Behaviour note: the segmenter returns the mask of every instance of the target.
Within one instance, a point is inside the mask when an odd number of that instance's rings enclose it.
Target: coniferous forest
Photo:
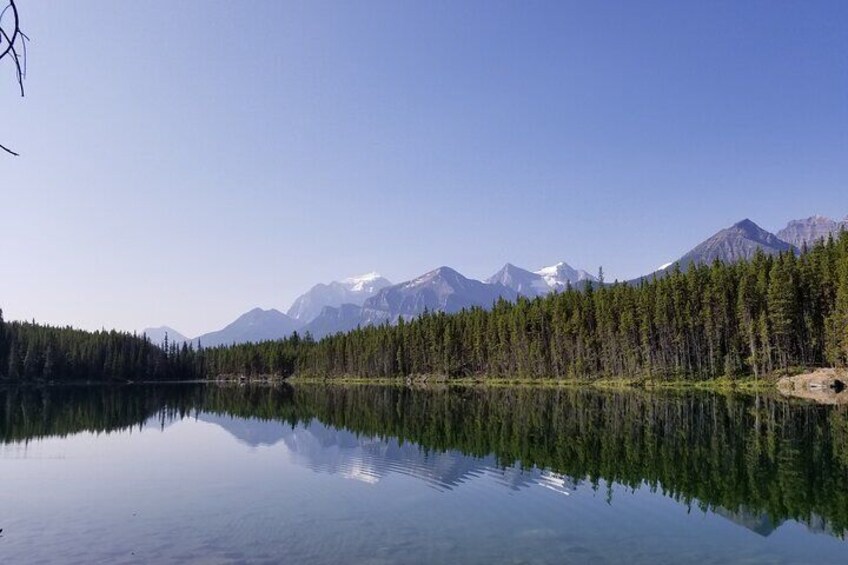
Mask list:
[[[41,325],[29,322],[4,322],[0,310],[0,380],[19,382],[153,381],[170,380],[185,380],[199,377],[201,357],[187,347],[168,346],[164,348],[153,344],[145,338],[123,332],[111,331],[88,332],[67,327],[63,328]]]
[[[168,380],[237,375],[396,377],[422,375],[556,379],[638,378],[687,380],[766,375],[796,367],[845,366],[848,361],[848,233],[820,243],[798,255],[789,252],[776,256],[761,254],[746,262],[694,266],[635,283],[603,284],[515,302],[499,301],[490,309],[475,308],[454,314],[431,312],[413,320],[362,328],[316,341],[296,334],[284,340],[194,350],[191,346],[153,345],[146,338],[118,332],[89,332],[17,322],[0,324],[0,375],[8,380]]]

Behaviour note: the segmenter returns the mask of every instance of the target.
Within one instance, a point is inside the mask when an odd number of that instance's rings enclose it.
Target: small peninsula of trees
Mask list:
[[[774,256],[758,253],[751,261],[692,266],[684,272],[679,269],[634,284],[618,283],[569,290],[534,299],[519,298],[517,302],[499,301],[490,309],[475,308],[454,314],[431,312],[413,320],[362,328],[316,341],[296,334],[283,340],[200,349],[185,345],[158,347],[145,338],[118,332],[90,332],[0,320],[0,377],[9,380],[160,380],[207,378],[222,375],[254,375],[386,378],[419,375],[553,379],[633,378],[699,380],[721,377],[761,376],[797,367],[848,366],[848,233],[819,243],[799,255],[789,252]]]

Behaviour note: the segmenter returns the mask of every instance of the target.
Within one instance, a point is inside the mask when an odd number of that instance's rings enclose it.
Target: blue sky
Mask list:
[[[676,257],[720,228],[747,217],[774,231],[791,219],[819,214],[843,217],[848,207],[848,2],[282,2],[119,2],[109,1],[47,2],[19,0],[24,29],[30,34],[27,97],[19,99],[8,63],[0,67],[0,142],[21,152],[21,158],[0,157],[0,303],[7,317],[98,328],[136,329],[166,323],[190,335],[218,328],[253,306],[284,308],[311,284],[375,270],[398,282],[445,263],[472,277],[487,277],[508,261],[532,269],[561,260],[594,273],[601,264],[608,279],[638,276]]]

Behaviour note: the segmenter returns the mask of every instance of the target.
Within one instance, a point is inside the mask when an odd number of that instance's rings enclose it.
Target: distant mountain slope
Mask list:
[[[288,316],[303,323],[307,323],[318,317],[325,307],[339,307],[345,304],[353,304],[360,306],[369,298],[383,288],[390,286],[391,282],[377,273],[373,272],[358,277],[354,277],[325,284],[321,283],[314,286],[307,292],[296,299],[287,312]]]
[[[541,275],[526,270],[508,263],[504,267],[485,281],[488,284],[499,284],[516,292],[517,294],[528,297],[533,297],[548,294],[552,289]]]
[[[501,297],[511,301],[518,297],[515,291],[500,284],[486,284],[477,280],[469,279],[449,267],[441,267],[410,281],[382,289],[374,296],[364,302],[362,316],[363,325],[388,321],[395,322],[399,316],[409,320],[421,314],[426,310],[435,311],[454,312],[475,306],[489,307]]]
[[[159,326],[161,327],[149,328],[144,329],[142,333],[146,335],[154,345],[162,345],[165,339],[165,335],[167,334],[169,343],[174,343],[181,344],[191,340],[179,332],[167,326]]]
[[[362,320],[362,307],[354,304],[344,304],[338,307],[325,306],[320,315],[307,324],[300,331],[305,335],[308,331],[314,339],[318,339],[339,332],[344,332],[352,330],[361,324]]]
[[[842,220],[834,220],[830,218],[822,216],[814,216],[804,219],[790,221],[787,226],[776,233],[777,237],[793,245],[797,248],[801,249],[805,244],[809,246],[820,240],[832,235],[834,237],[838,236],[839,232],[844,229],[848,230],[848,216]]]
[[[264,310],[255,307],[254,309],[240,316],[233,322],[220,330],[204,334],[192,340],[195,345],[199,342],[205,347],[212,347],[220,345],[228,345],[233,343],[254,342],[284,338],[300,328],[301,324],[276,309]]]
[[[767,254],[776,254],[795,249],[792,245],[780,239],[775,235],[761,228],[751,220],[745,219],[728,228],[721,230],[705,241],[698,245],[672,264],[678,263],[683,271],[693,264],[710,264],[717,259],[723,262],[730,263],[751,259],[758,249]]]

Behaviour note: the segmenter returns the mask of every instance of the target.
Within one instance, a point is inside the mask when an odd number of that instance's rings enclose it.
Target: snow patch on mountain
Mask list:
[[[372,272],[354,277],[349,277],[343,280],[342,284],[346,285],[348,289],[354,292],[359,292],[366,291],[381,279],[386,280],[377,272]]]
[[[559,262],[557,264],[539,269],[534,273],[540,275],[549,288],[556,290],[561,290],[570,284],[572,285],[579,282],[590,281],[597,282],[596,278],[585,271],[572,268],[571,266],[564,262]]]
[[[302,323],[308,323],[319,317],[325,307],[338,308],[345,304],[352,304],[360,306],[369,298],[374,295],[380,290],[391,285],[391,282],[376,272],[370,272],[363,275],[345,278],[341,281],[334,281],[327,284],[320,283],[312,287],[309,291],[297,298],[289,309],[287,314]]]

